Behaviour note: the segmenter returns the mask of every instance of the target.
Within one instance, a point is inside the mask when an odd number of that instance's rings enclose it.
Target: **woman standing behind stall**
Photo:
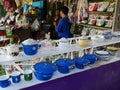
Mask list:
[[[49,27],[50,37],[52,39],[58,39],[56,29],[55,31],[55,27],[54,23],[56,23],[56,25],[57,25],[60,19],[60,10],[58,8],[55,12],[55,16],[50,28]]]
[[[66,38],[70,38],[71,36],[71,32],[70,31],[71,25],[70,21],[68,17],[68,13],[69,11],[68,7],[64,6],[63,6],[60,11],[60,13],[61,19],[59,20],[58,25],[55,23],[54,24],[56,28],[55,28],[57,33],[58,39],[63,37]]]

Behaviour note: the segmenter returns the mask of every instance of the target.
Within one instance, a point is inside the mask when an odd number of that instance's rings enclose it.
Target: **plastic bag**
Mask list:
[[[38,31],[40,26],[40,25],[37,19],[35,19],[35,20],[31,26],[31,29],[34,31]]]

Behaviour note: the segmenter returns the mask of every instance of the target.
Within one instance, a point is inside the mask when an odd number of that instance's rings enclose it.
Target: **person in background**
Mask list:
[[[66,38],[70,38],[71,36],[71,32],[70,31],[71,25],[70,21],[68,17],[68,13],[69,11],[68,7],[64,6],[60,9],[60,14],[61,18],[58,23],[57,25],[54,21],[55,28],[58,36],[58,40],[59,39],[63,37]]]
[[[20,39],[20,43],[21,42],[31,37],[31,32],[28,26],[29,24],[26,19],[24,15],[23,14],[23,7],[21,6],[17,7],[16,1],[14,0],[3,0],[2,4],[4,7],[7,13],[6,13],[5,17],[3,17],[0,21],[1,24],[2,22],[1,26],[5,26],[6,33],[9,37],[9,35],[15,35],[19,37],[17,38],[10,38],[10,43],[12,42],[16,43],[18,42],[18,38]]]
[[[57,25],[60,19],[60,10],[58,8],[55,12],[55,16],[53,21],[49,29],[50,34],[50,38],[53,39],[59,39],[57,37],[57,33],[55,29],[54,23],[56,23],[56,25]]]
[[[19,12],[21,12],[17,7],[15,0],[3,0],[3,2],[2,2],[6,12],[7,12],[5,16],[5,18],[4,16],[1,20],[1,24],[2,23],[6,25],[15,25],[17,21],[19,16],[20,16],[21,13]]]
[[[14,12],[17,8],[16,4],[14,0],[3,0],[3,5],[7,13],[5,17],[5,23],[12,24],[14,24],[15,21]]]

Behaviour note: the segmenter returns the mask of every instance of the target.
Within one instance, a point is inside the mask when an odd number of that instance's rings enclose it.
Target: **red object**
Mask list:
[[[13,7],[15,4],[15,0],[3,0],[3,6],[9,8]]]
[[[90,3],[89,6],[89,11],[97,11],[98,3]]]
[[[92,20],[92,25],[95,25],[96,24],[96,20]]]

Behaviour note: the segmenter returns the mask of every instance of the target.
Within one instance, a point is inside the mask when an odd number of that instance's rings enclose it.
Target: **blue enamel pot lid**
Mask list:
[[[57,60],[56,59],[56,64],[60,66],[70,66],[76,63],[75,62],[75,61],[68,58],[62,58]]]
[[[82,64],[88,64],[89,62],[89,60],[84,58],[76,57],[73,59],[75,62],[75,63]]]
[[[35,70],[41,73],[54,73],[52,72],[56,71],[57,68],[56,65],[52,64],[54,63],[46,62],[38,62],[40,63],[36,63],[33,67]]]
[[[94,54],[86,54],[82,57],[84,58],[89,59],[97,59],[98,57]]]

